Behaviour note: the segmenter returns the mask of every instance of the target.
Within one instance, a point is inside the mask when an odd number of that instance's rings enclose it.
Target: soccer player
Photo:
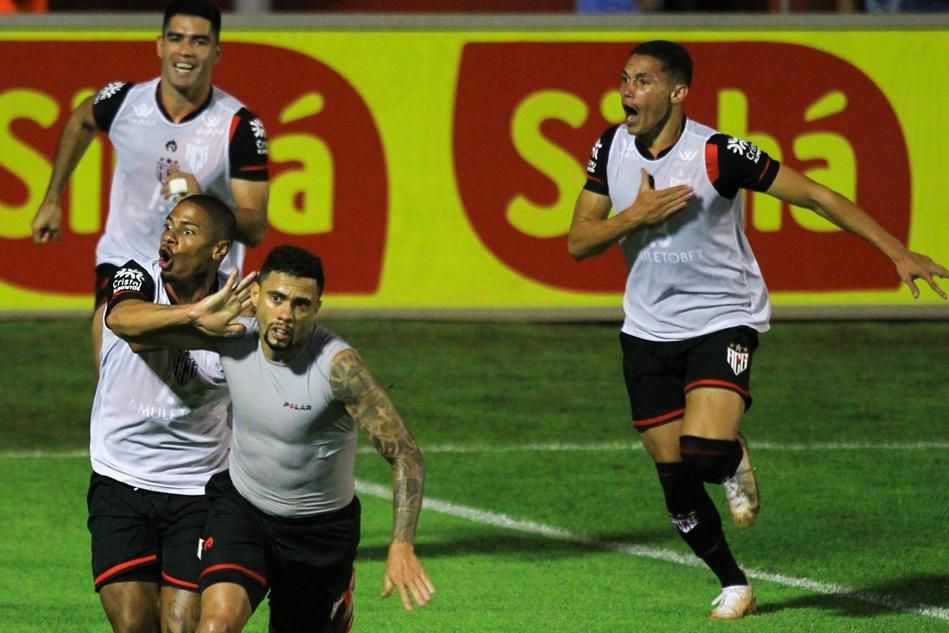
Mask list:
[[[282,245],[269,253],[249,292],[257,317],[230,324],[244,303],[230,298],[240,292],[250,275],[236,287],[227,286],[201,304],[176,307],[181,319],[167,318],[124,333],[128,340],[218,351],[232,399],[234,420],[229,472],[214,475],[206,486],[211,508],[203,543],[199,632],[241,631],[265,595],[270,594],[270,632],[348,631],[353,617],[352,588],[353,564],[359,539],[360,503],[356,496],[353,470],[358,426],[391,465],[394,479],[392,540],[384,573],[383,596],[397,589],[406,610],[429,603],[435,589],[414,552],[414,539],[423,495],[424,469],[421,451],[381,383],[353,347],[316,322],[325,281],[321,260],[302,248]],[[221,339],[206,334],[226,334],[242,324],[247,328],[243,335]],[[167,327],[190,325],[190,331]]]
[[[916,279],[923,279],[944,300],[946,295],[933,278],[949,276],[946,268],[908,249],[851,201],[769,157],[753,144],[727,136],[686,117],[683,110],[692,76],[692,60],[684,47],[668,41],[650,41],[633,48],[621,74],[620,93],[626,121],[605,131],[595,144],[587,167],[588,179],[576,202],[567,247],[576,260],[594,256],[619,241],[629,270],[623,303],[625,316],[621,334],[624,373],[634,425],[646,450],[655,462],[669,515],[682,538],[716,575],[722,587],[709,617],[732,620],[756,612],[756,595],[725,541],[721,519],[703,484],[722,484],[735,524],[751,526],[759,510],[758,486],[738,424],[752,400],[749,389],[751,362],[760,334],[769,328],[770,304],[763,277],[743,231],[743,189],[765,192],[788,203],[807,208],[873,244],[892,260],[899,276],[917,298]]]
[[[266,133],[260,120],[236,99],[212,85],[212,68],[220,59],[221,12],[208,0],[175,0],[167,6],[156,48],[161,65],[160,77],[142,83],[112,82],[81,103],[73,112],[60,138],[48,190],[30,226],[35,243],[61,240],[62,195],[68,179],[98,131],[106,131],[119,157],[113,175],[107,224],[96,248],[95,315],[93,319],[93,348],[97,365],[101,340],[101,314],[108,297],[109,282],[118,267],[131,258],[144,263],[152,259],[166,217],[179,196],[206,191],[230,205],[237,220],[237,240],[221,269],[241,269],[245,245],[260,244],[267,229],[268,178]]]
[[[219,268],[229,252],[235,231],[235,219],[226,205],[212,197],[200,194],[183,199],[166,218],[157,257],[144,262],[129,259],[113,276],[105,318],[100,373],[91,413],[90,450],[92,469],[88,498],[94,584],[114,631],[192,631],[196,625],[200,600],[198,589],[200,563],[196,552],[208,513],[203,489],[211,475],[226,469],[231,431],[230,400],[217,354],[201,351],[132,347],[117,335],[132,326],[161,325],[163,315],[175,312],[175,304],[198,302],[229,281]]]

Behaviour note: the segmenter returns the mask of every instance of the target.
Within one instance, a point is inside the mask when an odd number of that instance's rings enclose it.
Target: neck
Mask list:
[[[161,101],[161,106],[172,119],[177,122],[190,115],[203,105],[210,95],[211,89],[210,83],[190,93],[181,93],[168,82],[163,79],[160,83],[159,94]]]
[[[212,271],[209,270],[189,277],[189,278],[181,280],[176,279],[168,280],[162,278],[170,298],[177,304],[184,304],[195,303],[207,297],[211,292],[216,280],[216,270]]]
[[[654,158],[677,142],[684,128],[685,118],[683,112],[679,109],[672,109],[664,120],[645,136],[639,138],[643,145]]]

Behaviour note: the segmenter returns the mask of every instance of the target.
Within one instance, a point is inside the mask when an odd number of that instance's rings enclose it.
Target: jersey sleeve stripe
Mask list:
[[[708,177],[711,183],[716,183],[719,177],[718,149],[719,149],[717,144],[711,142],[706,144],[705,149],[705,160]]]
[[[239,114],[235,114],[232,118],[230,128],[228,139],[229,144],[233,142],[236,131],[241,120]]]

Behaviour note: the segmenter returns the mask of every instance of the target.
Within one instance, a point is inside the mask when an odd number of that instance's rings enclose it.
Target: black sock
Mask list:
[[[747,579],[735,560],[725,539],[720,516],[700,479],[683,463],[657,463],[656,466],[670,516],[680,535],[693,551],[699,557],[711,568],[723,586],[748,584]]]
[[[680,450],[683,462],[703,481],[707,483],[719,483],[734,475],[741,461],[742,451],[740,443],[736,440],[716,440],[687,435],[682,435],[680,439]]]

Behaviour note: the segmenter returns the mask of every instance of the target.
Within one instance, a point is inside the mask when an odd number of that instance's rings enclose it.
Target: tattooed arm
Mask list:
[[[420,607],[429,602],[435,589],[414,552],[414,539],[423,496],[424,478],[424,464],[420,450],[383,386],[357,353],[350,349],[336,355],[331,365],[330,382],[334,396],[344,403],[348,412],[376,449],[392,466],[394,483],[393,498],[393,533],[385,572],[382,596],[387,596],[397,587],[404,607],[408,610],[413,609],[409,594]]]

